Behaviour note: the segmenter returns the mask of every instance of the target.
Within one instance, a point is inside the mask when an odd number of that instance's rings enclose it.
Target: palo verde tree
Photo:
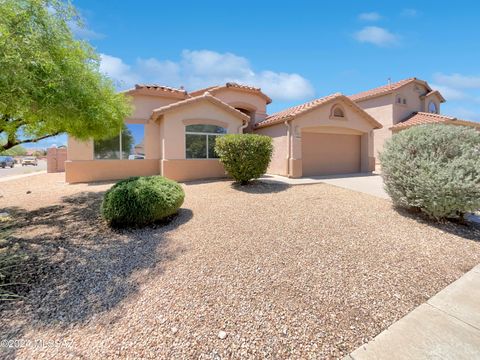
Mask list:
[[[62,133],[67,133],[79,139],[93,138],[98,139],[107,138],[119,133],[123,123],[123,119],[131,113],[131,106],[124,95],[116,92],[112,81],[99,71],[99,58],[91,46],[84,41],[75,39],[68,25],[74,23],[82,27],[78,14],[70,4],[59,0],[0,0],[0,140],[0,153],[19,144],[33,142]]]

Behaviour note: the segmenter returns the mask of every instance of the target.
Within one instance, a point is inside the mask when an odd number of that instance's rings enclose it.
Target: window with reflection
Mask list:
[[[126,124],[118,135],[106,139],[96,140],[94,142],[94,158],[98,160],[105,159],[115,159],[122,160],[120,159],[139,160],[145,158],[144,143],[144,124]]]
[[[185,129],[186,143],[186,159],[211,159],[218,158],[218,156],[215,152],[215,143],[218,136],[221,136],[227,133],[226,129],[220,126],[204,124],[199,124],[195,125],[187,125]]]
[[[431,101],[429,102],[428,111],[431,113],[437,113],[437,106],[435,102]]]

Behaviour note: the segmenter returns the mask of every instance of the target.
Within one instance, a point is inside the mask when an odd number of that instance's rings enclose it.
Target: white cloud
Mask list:
[[[370,43],[379,46],[387,46],[397,44],[399,40],[399,37],[388,30],[380,27],[374,26],[367,26],[354,34],[354,38],[358,41],[364,43]]]
[[[298,100],[310,97],[314,95],[313,87],[308,80],[296,73],[275,72],[270,70],[254,71],[247,58],[230,53],[220,53],[208,50],[184,50],[179,61],[161,60],[154,58],[143,59],[139,58],[131,66],[119,58],[101,53],[101,61],[100,70],[108,75],[119,83],[119,87],[124,88],[130,87],[137,83],[155,83],[176,87],[183,86],[189,91],[208,86],[233,82],[261,87],[263,91],[275,100],[284,101]]]
[[[117,82],[119,87],[129,86],[140,81],[140,78],[135,73],[130,66],[126,64],[119,58],[104,54],[100,54],[100,71],[104,73],[110,77]]]
[[[400,15],[404,17],[416,17],[418,15],[418,11],[416,9],[410,8],[406,8],[401,11]]]
[[[375,12],[366,12],[368,13],[363,13],[359,14],[358,18],[361,20],[366,21],[377,21],[381,19],[382,17],[379,13]]]
[[[435,73],[434,76],[435,81],[443,85],[449,86],[454,88],[471,89],[480,89],[480,76],[463,75],[458,73],[453,73],[455,74],[448,75],[441,73]]]
[[[446,99],[451,100],[461,100],[468,99],[469,95],[462,91],[446,85],[442,85],[434,83],[430,84],[432,88],[439,91]]]

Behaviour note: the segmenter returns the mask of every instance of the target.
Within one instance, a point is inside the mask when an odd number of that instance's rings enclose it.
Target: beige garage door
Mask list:
[[[360,172],[360,163],[361,153],[360,149],[361,140],[359,135],[332,134],[320,133],[305,133],[302,133],[302,160],[303,176],[340,174],[355,173]]]

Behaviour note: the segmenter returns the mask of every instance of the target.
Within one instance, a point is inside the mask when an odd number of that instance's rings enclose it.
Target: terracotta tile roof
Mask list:
[[[322,105],[338,100],[344,101],[345,102],[358,112],[360,112],[373,124],[375,128],[382,128],[382,125],[379,123],[372,117],[355,104],[354,102],[344,95],[340,93],[336,93],[302,104],[292,107],[276,113],[269,116],[263,121],[255,125],[255,128],[260,128],[283,122],[289,120],[293,119],[295,117],[313,110]]]
[[[154,84],[136,84],[134,88],[123,91],[124,93],[132,95],[135,94],[139,94],[154,95],[172,97],[182,99],[188,98],[189,96],[186,90],[165,86]]]
[[[449,116],[431,113],[421,112],[413,113],[413,114],[405,120],[395,125],[390,128],[392,130],[400,130],[408,128],[412,126],[418,125],[439,123],[459,125],[470,126],[476,127],[480,128],[480,122],[468,121]]]
[[[432,91],[432,90],[425,81],[413,77],[407,79],[401,80],[397,82],[385,85],[372,89],[349,96],[350,99],[356,102],[379,96],[388,94],[408,84],[413,82],[417,82],[421,83],[426,86],[428,91]]]
[[[433,90],[431,91],[426,94],[421,96],[421,98],[426,98],[430,96],[435,94],[438,95],[441,101],[442,102],[446,102],[445,98],[444,98],[438,90]]]
[[[188,93],[192,96],[197,96],[202,95],[206,92],[218,87],[218,86],[214,85],[216,86],[211,86],[200,89],[193,91],[192,91]]]
[[[268,96],[261,91],[261,88],[251,87],[253,86],[244,85],[233,82],[229,82],[224,85],[212,86],[194,91],[189,94],[192,96],[196,96],[201,95],[207,91],[213,94],[218,91],[224,89],[228,88],[232,88],[242,90],[248,92],[256,93],[262,96],[266,100],[267,104],[271,103],[273,101]]]
[[[151,89],[157,91],[162,91],[176,93],[187,94],[187,91],[183,89],[179,89],[171,87],[161,85],[153,84],[136,84],[134,89]]]
[[[202,95],[194,97],[191,97],[185,100],[179,101],[153,110],[151,118],[153,120],[157,120],[159,116],[169,111],[201,101],[208,101],[220,107],[238,117],[245,123],[246,123],[250,120],[249,116],[236,109],[213,96],[208,92],[207,92]]]

